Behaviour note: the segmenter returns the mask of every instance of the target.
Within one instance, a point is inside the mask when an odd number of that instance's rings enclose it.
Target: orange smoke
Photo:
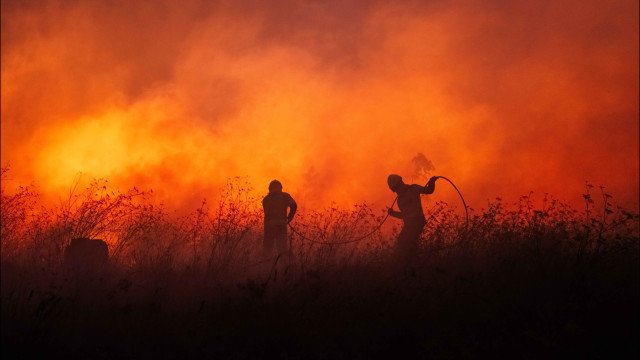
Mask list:
[[[263,195],[270,180],[278,178],[302,206],[345,205],[365,201],[383,206],[394,198],[385,184],[388,173],[399,173],[408,181],[426,182],[411,162],[420,152],[435,165],[431,175],[443,175],[454,181],[474,208],[497,196],[512,199],[529,192],[548,193],[570,201],[580,201],[585,180],[604,186],[621,203],[638,207],[638,1],[601,2],[597,1],[518,1],[499,4],[471,1],[453,6],[439,1],[393,5],[382,2],[279,2],[278,6],[256,1],[213,2],[205,1],[112,2],[50,1],[2,1],[2,165],[12,164],[13,179],[18,183],[35,182],[45,194],[64,194],[79,171],[86,178],[106,178],[118,187],[152,189],[160,200],[177,207],[193,207],[216,192],[230,177],[244,177]],[[456,192],[442,183],[433,197],[457,203]]]

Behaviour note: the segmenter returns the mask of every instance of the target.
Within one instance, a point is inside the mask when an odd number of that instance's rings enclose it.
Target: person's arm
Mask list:
[[[435,190],[435,183],[438,178],[437,176],[432,176],[434,177],[431,177],[427,184],[420,190],[421,194],[432,194]]]
[[[292,201],[289,206],[289,213],[287,217],[287,223],[291,222],[297,210],[297,204],[292,198]]]
[[[388,214],[393,217],[401,219],[403,218],[403,216],[402,212],[396,211],[392,209],[394,208],[389,208],[388,210]]]

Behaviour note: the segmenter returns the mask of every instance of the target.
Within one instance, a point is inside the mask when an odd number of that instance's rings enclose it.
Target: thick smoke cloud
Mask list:
[[[417,153],[432,165],[434,173],[454,180],[472,206],[480,207],[497,195],[513,199],[532,190],[539,194],[546,192],[571,201],[580,200],[585,180],[605,187],[620,201],[638,207],[638,1],[543,1],[465,2],[285,1],[245,1],[2,1],[2,164],[11,163],[15,181],[34,182],[51,195],[66,190],[79,170],[86,178],[103,177],[122,187],[153,188],[159,198],[177,207],[196,206],[203,197],[211,197],[231,176],[245,177],[263,194],[269,181],[277,177],[300,202],[308,206],[367,201],[382,205],[393,198],[384,181],[389,173],[398,173],[413,180]],[[457,202],[455,192],[443,185],[436,194],[441,199]]]

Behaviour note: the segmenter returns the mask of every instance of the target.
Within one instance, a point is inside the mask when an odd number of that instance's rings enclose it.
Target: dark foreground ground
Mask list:
[[[395,271],[382,260],[308,267],[284,260],[252,269],[227,269],[226,276],[188,269],[149,268],[128,272],[112,268],[94,277],[88,273],[76,275],[62,271],[32,270],[4,262],[2,269],[2,358],[129,359],[362,359],[380,358],[461,359],[485,358],[518,359],[637,359],[639,355],[639,272],[637,248],[632,247],[585,256],[553,249],[543,253],[524,247],[518,252],[488,248],[476,253],[469,247],[460,247],[455,250],[423,253],[414,268]]]

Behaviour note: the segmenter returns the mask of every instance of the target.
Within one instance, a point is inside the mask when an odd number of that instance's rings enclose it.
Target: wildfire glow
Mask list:
[[[438,1],[405,3],[345,1],[310,2],[284,1],[277,6],[257,1],[208,2],[204,1],[94,2],[90,1],[2,1],[2,165],[12,164],[12,178],[19,183],[36,183],[44,193],[54,195],[66,191],[79,171],[87,178],[106,178],[119,187],[151,188],[166,204],[195,207],[202,198],[211,196],[232,176],[246,177],[262,195],[271,179],[279,179],[302,206],[364,202],[385,204],[393,198],[384,181],[389,173],[399,173],[408,180],[422,181],[411,174],[411,158],[421,152],[436,165],[434,173],[454,180],[472,206],[483,206],[488,199],[547,192],[571,201],[580,199],[585,180],[604,186],[620,202],[638,207],[638,1],[517,1],[495,4],[475,0],[452,4]],[[455,202],[456,193],[445,185],[435,196]]]

